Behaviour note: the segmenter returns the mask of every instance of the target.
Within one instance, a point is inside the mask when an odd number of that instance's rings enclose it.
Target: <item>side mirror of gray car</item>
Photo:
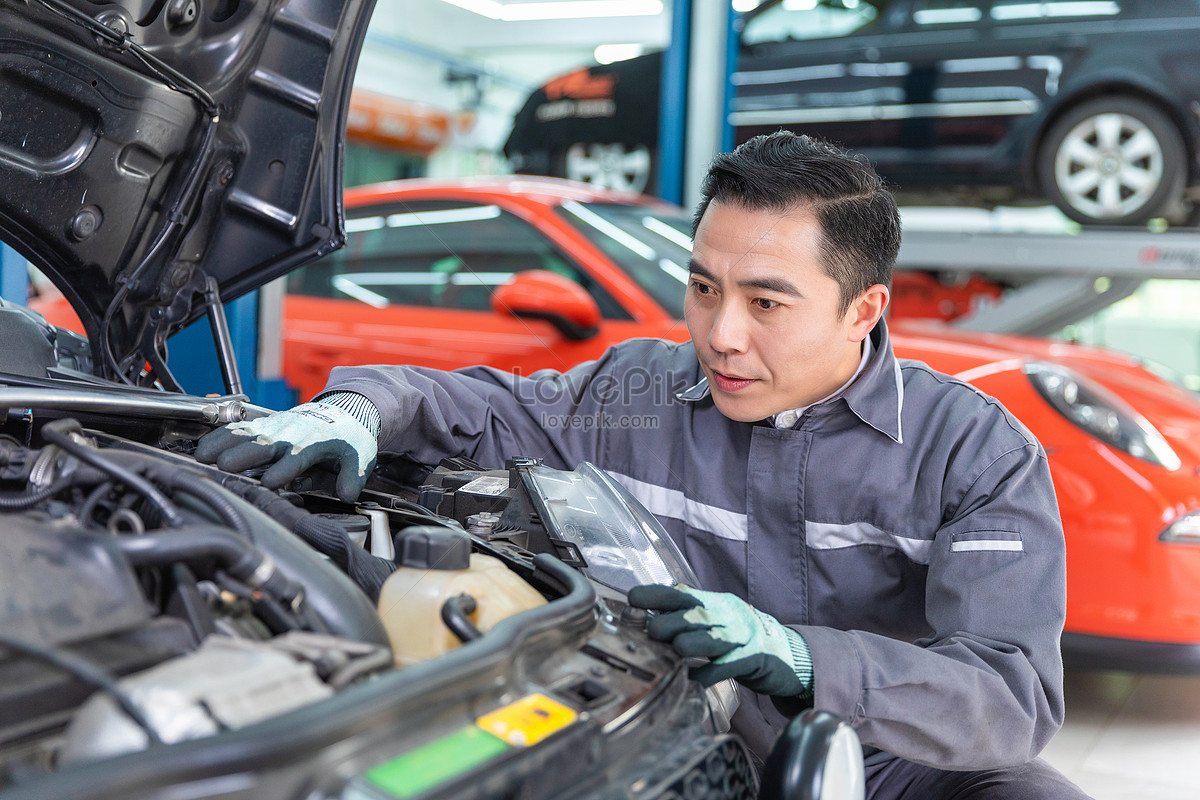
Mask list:
[[[829,712],[808,709],[795,718],[778,737],[764,766],[760,791],[760,800],[863,800],[865,793],[865,780],[861,745],[857,735],[849,725]]]
[[[539,319],[550,323],[565,338],[578,341],[593,337],[598,333],[601,314],[597,303],[583,287],[568,278],[551,271],[534,269],[518,273],[508,282],[496,288],[491,297],[491,307],[495,312],[525,319]]]

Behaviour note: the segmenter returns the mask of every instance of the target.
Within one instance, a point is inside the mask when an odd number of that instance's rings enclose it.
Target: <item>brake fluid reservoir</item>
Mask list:
[[[470,552],[470,541],[465,535],[434,526],[415,526],[403,530],[397,540],[396,562],[399,568],[385,582],[380,592],[378,610],[388,634],[397,666],[411,665],[440,655],[460,645],[459,639],[448,629],[441,616],[442,606],[450,598],[464,593],[474,598],[476,609],[467,619],[484,634],[500,621],[519,612],[545,604],[545,598],[495,557]]]

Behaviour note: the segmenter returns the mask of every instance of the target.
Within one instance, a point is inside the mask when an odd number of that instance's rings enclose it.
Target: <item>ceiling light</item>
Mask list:
[[[496,0],[442,0],[450,4],[491,19],[505,21],[527,21],[606,17],[645,16],[661,14],[663,10],[662,0],[547,0],[543,2],[500,2]]]
[[[499,14],[500,4],[494,0],[442,0],[445,2],[463,9],[491,19],[500,19]]]
[[[629,59],[641,55],[643,48],[641,44],[631,43],[629,44],[606,44],[597,46],[594,51],[594,58],[600,64],[608,64]]]

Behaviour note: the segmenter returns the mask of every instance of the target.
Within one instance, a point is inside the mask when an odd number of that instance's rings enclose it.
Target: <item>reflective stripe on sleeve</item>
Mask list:
[[[1020,552],[1024,551],[1022,538],[1020,533],[1011,531],[967,531],[956,533],[952,536],[950,548],[951,552],[1003,551],[1012,552]]]
[[[1023,551],[1023,543],[1019,541],[1001,540],[976,540],[978,541],[952,542],[950,549],[952,552],[979,551]]]
[[[866,522],[859,522],[842,524],[836,523],[821,523],[805,521],[805,540],[810,548],[828,550],[845,548],[869,544],[879,545],[900,550],[910,559],[916,563],[929,564],[933,541],[900,536],[883,530]]]

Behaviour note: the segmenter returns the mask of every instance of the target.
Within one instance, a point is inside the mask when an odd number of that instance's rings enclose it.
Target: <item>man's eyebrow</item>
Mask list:
[[[688,272],[697,275],[715,284],[719,283],[718,278],[702,266],[693,258],[688,261]]]
[[[790,282],[782,278],[766,277],[762,277],[738,282],[740,288],[756,288],[777,293],[799,298],[803,297],[802,293]]]
[[[803,297],[802,293],[790,282],[782,278],[770,277],[760,277],[738,282],[738,287],[743,288],[755,288],[799,298]],[[688,264],[688,271],[712,283],[720,285],[719,279],[693,259]]]

